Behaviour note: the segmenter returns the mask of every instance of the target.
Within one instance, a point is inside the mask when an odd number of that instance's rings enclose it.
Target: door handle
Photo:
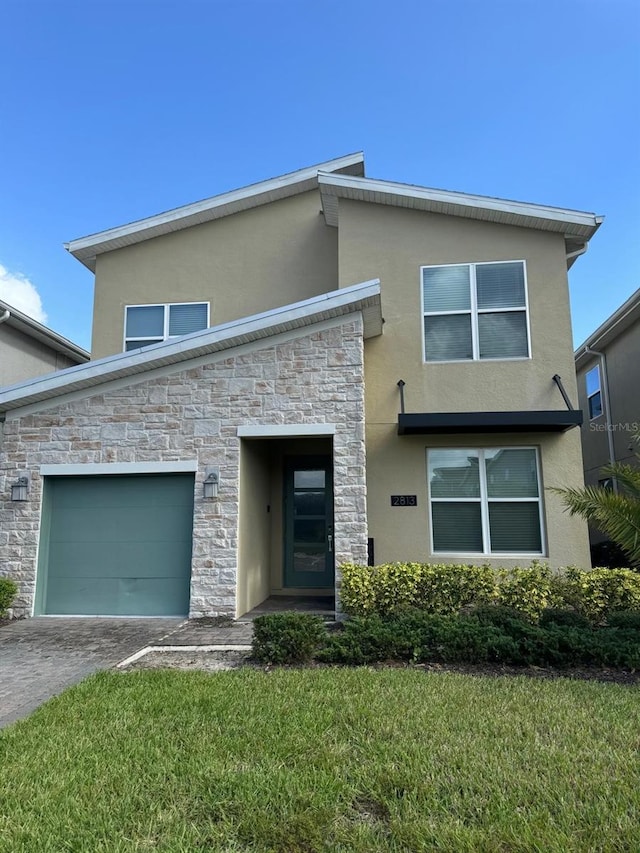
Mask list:
[[[333,538],[332,534],[328,534],[327,538],[328,542],[328,550],[329,552],[333,552]]]

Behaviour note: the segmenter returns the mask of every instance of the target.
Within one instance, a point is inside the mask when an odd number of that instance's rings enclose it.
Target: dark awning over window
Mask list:
[[[403,413],[398,415],[398,435],[418,435],[442,433],[454,434],[471,433],[555,432],[561,432],[582,424],[583,416],[580,410],[547,411],[475,412],[449,413]]]

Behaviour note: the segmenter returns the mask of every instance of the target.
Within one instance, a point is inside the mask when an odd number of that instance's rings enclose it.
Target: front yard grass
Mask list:
[[[523,678],[479,678],[454,674],[428,674],[412,669],[324,669],[257,671],[249,668],[216,674],[161,671],[98,674],[48,703],[26,720],[0,733],[0,850],[14,853],[156,851],[280,851],[290,853],[321,851],[434,851],[575,853],[640,850],[640,689],[566,680],[540,681]]]

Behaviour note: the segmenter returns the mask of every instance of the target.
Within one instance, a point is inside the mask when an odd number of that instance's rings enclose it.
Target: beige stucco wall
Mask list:
[[[308,298],[337,288],[337,231],[325,225],[317,190],[306,193],[98,256],[96,265],[92,357],[97,358],[123,351],[124,309],[126,305],[166,302],[210,301],[210,324],[215,325]]]
[[[0,327],[0,386],[8,385],[69,367],[73,366],[78,363],[43,343],[4,323]]]
[[[271,483],[270,465],[256,442],[240,441],[238,544],[238,570],[236,616],[240,617],[266,599],[270,593],[270,557],[271,519],[269,511]]]
[[[583,521],[564,512],[561,499],[549,490],[553,487],[578,487],[583,483],[580,462],[580,437],[577,429],[564,434],[546,434],[438,436],[398,436],[395,425],[367,424],[367,503],[369,536],[374,539],[376,563],[397,560],[451,562],[452,558],[433,554],[430,548],[430,519],[427,487],[427,448],[444,447],[459,448],[518,447],[537,447],[539,454],[542,480],[541,488],[546,529],[543,534],[544,559],[554,567],[574,564],[590,567],[587,531]],[[487,561],[497,566],[528,564],[535,554],[512,559],[459,554],[460,562]],[[390,507],[391,494],[417,494],[417,507]]]
[[[571,398],[577,403],[564,244],[563,236],[507,226],[359,202],[340,200],[339,277],[341,288],[371,278],[381,278],[384,335],[366,343],[367,420],[373,423],[390,423],[398,411],[397,381],[404,378],[407,411],[439,412],[556,409],[566,406],[551,376],[559,373]],[[423,363],[420,266],[424,265],[525,259],[527,272],[532,358],[512,361],[467,361],[455,363]]]
[[[365,342],[368,513],[369,535],[374,538],[376,563],[391,560],[442,560],[429,551],[429,513],[427,501],[426,447],[440,447],[539,446],[544,487],[582,485],[582,458],[578,429],[560,435],[397,436],[397,414],[399,410],[398,379],[404,379],[407,412],[442,412],[565,409],[565,404],[551,377],[559,373],[572,400],[577,402],[563,236],[512,227],[340,199],[339,260],[340,287],[378,276],[381,280],[384,335]],[[526,260],[532,358],[515,361],[481,361],[444,364],[423,363],[420,266],[432,264],[465,263],[500,260]],[[571,563],[590,565],[585,523],[564,513],[559,498],[546,490],[544,496],[546,523],[545,557],[555,566]],[[391,508],[391,494],[417,494],[417,508]],[[489,558],[495,565],[529,562],[525,555],[520,561]],[[467,563],[469,555],[459,555]]]
[[[615,460],[635,464],[636,458],[632,449],[631,433],[635,425],[640,425],[640,322],[626,330],[604,348],[596,347],[605,351],[611,411],[607,416],[603,397],[603,415],[590,421],[586,389],[586,373],[601,362],[595,355],[578,370],[578,389],[580,406],[584,414],[584,424],[582,430],[585,482],[595,484],[602,476],[599,470],[609,462],[609,451],[608,430],[611,429]]]

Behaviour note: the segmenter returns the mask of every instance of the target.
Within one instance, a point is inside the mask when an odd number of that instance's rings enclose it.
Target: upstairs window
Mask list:
[[[601,390],[600,367],[597,365],[586,373],[586,388],[590,421],[602,415],[602,401]]]
[[[542,551],[542,508],[539,483],[538,456],[535,448],[511,447],[496,449],[429,449],[428,457],[429,496],[433,553],[492,555],[519,554],[540,555]]]
[[[125,351],[141,348],[175,337],[206,329],[209,325],[209,303],[175,303],[133,306],[127,306],[125,310]]]
[[[528,358],[530,353],[528,328],[525,265],[523,261],[428,266],[422,267],[422,290],[424,341],[424,357],[426,362],[490,359]]]

